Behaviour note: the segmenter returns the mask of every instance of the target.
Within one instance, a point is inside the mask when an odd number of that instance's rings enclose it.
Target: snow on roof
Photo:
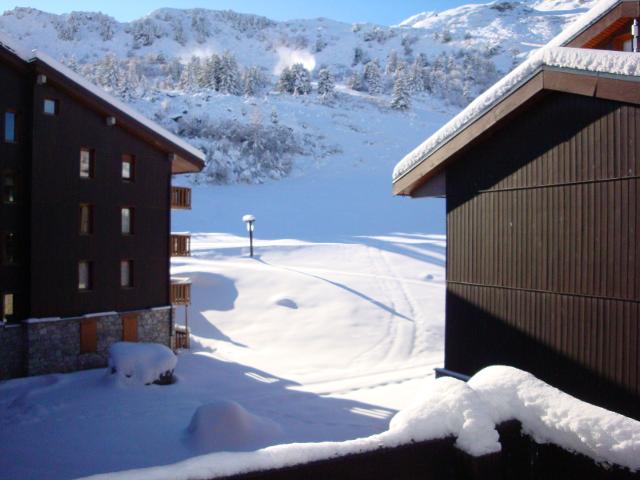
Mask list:
[[[561,47],[591,25],[622,0],[602,0],[565,30],[549,42],[546,46],[535,52],[524,62],[478,97],[457,115],[406,156],[395,166],[392,177],[394,182],[434,152],[509,94],[514,91],[532,77],[545,66],[585,71],[595,73],[604,73],[637,77],[640,76],[640,55],[633,53]]]
[[[388,431],[368,437],[339,442],[305,443],[277,445],[250,452],[218,452],[195,457],[175,464],[92,476],[92,480],[206,479],[279,468],[417,442],[455,436],[457,447],[475,457],[500,451],[502,447],[495,425],[514,418],[521,422],[523,430],[539,443],[551,442],[567,450],[583,454],[601,463],[618,465],[634,471],[640,470],[640,422],[579,400],[547,384],[526,372],[507,366],[492,366],[481,370],[466,383],[446,377],[427,383],[411,405],[394,416]]]
[[[206,157],[204,153],[138,112],[124,103],[82,77],[64,65],[43,52],[36,50],[29,51],[23,48],[16,42],[12,40],[4,34],[0,33],[0,45],[13,53],[26,62],[32,62],[37,60],[53,69],[65,77],[111,105],[126,115],[132,118],[138,122],[197,158],[204,161]]]

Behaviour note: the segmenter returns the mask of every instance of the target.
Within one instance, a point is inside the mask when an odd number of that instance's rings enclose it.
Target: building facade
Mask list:
[[[638,3],[619,1],[581,26],[517,83],[452,134],[438,142],[413,165],[395,178],[394,192],[415,197],[446,196],[447,228],[447,278],[444,374],[469,376],[488,365],[505,364],[521,368],[579,398],[640,419],[640,251],[637,246],[640,227],[640,59],[639,53],[611,53],[605,50],[627,50],[628,33],[623,32],[640,13]]]
[[[0,267],[0,291],[4,326],[0,327],[0,379],[19,375],[69,371],[106,364],[108,344],[118,340],[151,341],[171,345],[173,318],[171,305],[170,254],[188,255],[188,239],[171,237],[171,207],[190,208],[190,191],[171,186],[172,175],[202,170],[204,154],[86,82],[63,66],[41,53],[24,53],[4,40],[0,46],[0,107],[2,134],[0,145],[0,170],[3,193],[0,217],[2,263]]]

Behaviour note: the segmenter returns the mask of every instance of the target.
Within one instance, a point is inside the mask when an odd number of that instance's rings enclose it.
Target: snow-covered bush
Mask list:
[[[128,383],[148,385],[152,383],[161,384],[173,383],[173,374],[177,361],[176,355],[166,346],[154,343],[116,342],[109,347],[109,354],[108,367],[110,374],[115,375],[120,379]]]
[[[292,129],[282,125],[271,122],[267,126],[256,120],[248,124],[233,120],[214,121],[208,117],[183,117],[178,122],[178,135],[200,139],[199,146],[207,155],[206,165],[203,171],[195,178],[199,181],[218,184],[237,183],[262,183],[269,179],[279,179],[289,175],[293,165],[292,155],[303,153],[302,142],[296,138]]]

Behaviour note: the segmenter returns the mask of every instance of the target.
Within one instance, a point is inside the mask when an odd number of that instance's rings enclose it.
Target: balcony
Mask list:
[[[171,209],[191,209],[191,188],[171,186]]]
[[[191,238],[189,234],[178,234],[172,233],[170,237],[170,256],[175,257],[185,257],[190,256],[190,242]]]
[[[190,303],[191,283],[190,279],[178,277],[171,277],[171,289],[170,293],[171,297],[171,304],[175,306],[180,305],[189,305]]]

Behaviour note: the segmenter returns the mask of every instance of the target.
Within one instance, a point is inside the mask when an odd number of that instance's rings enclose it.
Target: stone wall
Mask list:
[[[69,372],[84,369],[106,367],[108,362],[108,348],[112,343],[123,340],[123,328],[121,316],[116,311],[102,314],[60,319],[29,319],[21,326],[0,327],[0,378],[10,378],[25,375],[36,375]],[[163,307],[125,313],[130,314],[138,314],[137,325],[138,342],[160,343],[167,346],[171,346],[171,307]],[[82,321],[89,318],[96,321],[96,330],[97,344],[95,353],[80,353],[80,326]]]
[[[24,332],[24,327],[21,325],[13,325],[9,324],[5,325],[0,324],[0,380],[22,376],[25,374],[25,360],[26,352]]]

